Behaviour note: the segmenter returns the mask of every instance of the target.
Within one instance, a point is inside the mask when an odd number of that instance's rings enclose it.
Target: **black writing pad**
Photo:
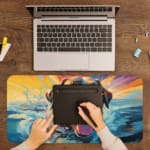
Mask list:
[[[97,85],[54,85],[53,88],[53,104],[54,122],[56,124],[62,125],[81,124],[86,124],[83,119],[79,116],[77,107],[83,102],[90,102],[101,108],[102,108],[103,103],[102,96],[102,90],[101,86]]]

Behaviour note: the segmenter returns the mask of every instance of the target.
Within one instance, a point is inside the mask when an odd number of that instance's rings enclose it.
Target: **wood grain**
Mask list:
[[[79,73],[88,75],[93,74],[136,74],[142,77],[144,81],[144,121],[144,125],[143,140],[138,144],[127,144],[128,148],[132,150],[150,150],[150,97],[150,60],[147,54],[150,49],[150,37],[146,38],[144,35],[144,30],[150,31],[150,0],[96,0],[76,0],[74,1],[66,0],[14,0],[0,0],[0,41],[4,35],[8,36],[9,40],[12,44],[12,46],[4,61],[0,63],[0,129],[0,150],[8,150],[15,145],[7,140],[6,119],[6,114],[7,92],[6,87],[7,79],[10,75],[15,74],[75,74]],[[90,4],[116,4],[122,6],[117,16],[116,21],[116,72],[50,72],[34,72],[32,68],[33,59],[32,42],[32,17],[25,7],[25,6],[29,4],[81,4],[85,5]],[[60,150],[92,150],[90,149],[97,150],[101,149],[100,145],[90,144],[56,144],[50,145],[43,144],[38,150],[54,150],[52,149]],[[141,48],[143,51],[140,58],[136,59],[132,56],[133,52],[137,47]],[[139,42],[135,44],[134,40],[135,36],[139,38]]]

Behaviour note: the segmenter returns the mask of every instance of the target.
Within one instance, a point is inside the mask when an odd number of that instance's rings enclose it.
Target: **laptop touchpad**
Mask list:
[[[55,61],[55,65],[57,66],[54,67],[57,67],[63,70],[68,70],[66,69],[73,70],[84,70],[88,69],[88,55],[87,53],[79,52],[75,53],[77,52],[58,52],[60,53],[56,53],[54,58],[57,58]],[[57,65],[56,65],[56,61],[57,59]]]

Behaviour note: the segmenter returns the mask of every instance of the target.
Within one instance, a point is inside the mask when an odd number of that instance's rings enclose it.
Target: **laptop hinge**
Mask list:
[[[62,21],[60,20],[65,21],[107,21],[108,19],[108,17],[106,16],[52,16],[48,17],[44,16],[41,21]]]

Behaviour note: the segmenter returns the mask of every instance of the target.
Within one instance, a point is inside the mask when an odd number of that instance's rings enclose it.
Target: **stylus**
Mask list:
[[[97,124],[95,123],[90,115],[88,115],[88,117],[95,127],[97,127]]]
[[[97,126],[98,125],[94,122],[87,109],[81,106],[80,106],[84,112],[93,124],[96,128]]]

